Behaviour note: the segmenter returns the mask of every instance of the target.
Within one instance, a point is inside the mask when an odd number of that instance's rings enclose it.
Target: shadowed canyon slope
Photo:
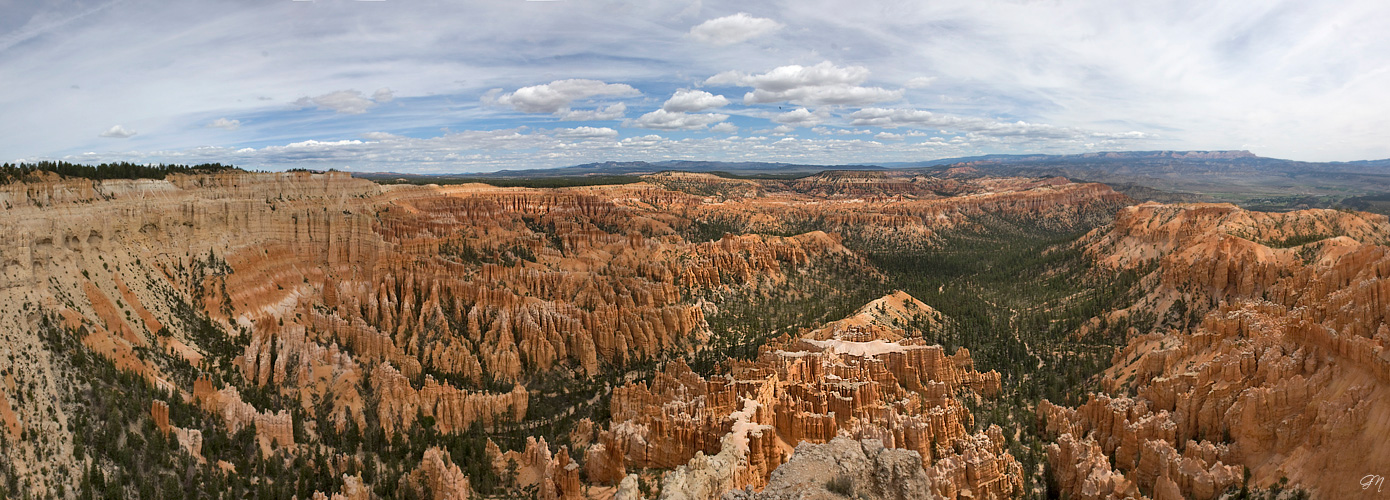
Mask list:
[[[1365,467],[1390,464],[1386,456],[1341,457],[1332,450],[1370,439],[1385,426],[1384,306],[1379,304],[1385,217],[1327,210],[1265,215],[1222,205],[1138,205],[1104,186],[1049,178],[1004,178],[883,172],[828,172],[792,180],[738,179],[667,171],[634,184],[543,189],[486,186],[383,186],[338,173],[222,173],[137,180],[40,179],[0,185],[0,378],[4,491],[69,497],[89,490],[152,497],[226,490],[270,497],[589,498],[791,498],[799,491],[851,491],[882,499],[903,488],[942,498],[1011,498],[1065,492],[1075,497],[1187,495],[1206,499],[1246,483],[1264,485],[1283,477],[1313,493],[1350,494]],[[1060,391],[1032,391],[1065,375],[1091,382]],[[852,458],[839,472],[806,476],[840,454]],[[1073,360],[1090,360],[1074,373],[1045,373]],[[1030,269],[1027,281],[1008,269]]]

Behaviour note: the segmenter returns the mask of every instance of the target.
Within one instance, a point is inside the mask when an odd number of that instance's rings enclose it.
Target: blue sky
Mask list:
[[[906,1],[902,2],[550,1],[425,2],[411,1],[0,1],[0,159],[195,163],[215,161],[262,169],[309,168],[412,172],[455,172],[563,166],[596,161],[684,159],[797,162],[831,164],[922,160],[979,154],[1157,149],[1248,149],[1260,155],[1306,160],[1357,160],[1390,156],[1390,2],[1352,0],[1317,2]]]

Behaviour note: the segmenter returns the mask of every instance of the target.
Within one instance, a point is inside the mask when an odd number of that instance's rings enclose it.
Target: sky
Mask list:
[[[0,161],[223,163],[264,170],[298,168],[435,173],[554,167],[605,161],[716,160],[843,164],[916,161],[994,153],[1076,153],[1125,150],[1249,150],[1262,156],[1321,162],[1390,158],[1390,3],[1382,0],[1277,1],[862,1],[796,0],[760,2],[701,0],[626,1],[186,0],[178,1],[0,0]]]

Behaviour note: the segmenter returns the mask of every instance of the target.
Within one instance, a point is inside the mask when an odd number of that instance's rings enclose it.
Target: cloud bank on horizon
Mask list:
[[[187,1],[18,0],[0,20],[0,69],[0,160],[128,161],[182,163],[219,162],[264,169],[327,168],[431,173],[554,167],[597,161],[688,159],[836,164],[922,160],[990,153],[1052,153],[1144,149],[1249,149],[1261,155],[1315,161],[1387,158],[1390,150],[1390,3],[1374,0],[1288,1],[1058,2],[972,1],[854,3],[808,0],[750,3],[713,0],[672,1],[430,2],[328,0],[263,3]]]

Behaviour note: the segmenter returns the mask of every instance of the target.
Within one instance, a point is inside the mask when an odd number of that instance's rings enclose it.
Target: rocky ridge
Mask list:
[[[498,188],[490,186],[380,186],[339,173],[228,173],[130,181],[53,180],[0,186],[0,232],[10,236],[0,242],[0,352],[7,361],[0,406],[7,456],[37,495],[55,491],[58,467],[86,467],[69,436],[73,414],[44,394],[60,394],[65,374],[56,372],[38,329],[50,318],[89,349],[174,399],[193,403],[227,430],[253,429],[259,454],[267,458],[307,454],[324,435],[376,428],[387,435],[407,433],[429,421],[434,431],[454,435],[475,426],[509,425],[528,417],[541,375],[561,372],[577,380],[703,345],[705,309],[690,300],[693,291],[776,283],[825,259],[849,255],[837,233],[786,230],[812,218],[908,241],[967,223],[974,214],[1004,212],[1049,219],[1076,216],[1079,206],[1117,203],[1122,197],[1102,186],[1047,179],[856,180],[853,176],[827,177],[810,184],[762,186],[718,201],[650,183],[558,189]],[[672,365],[667,383],[614,388],[614,408],[634,415],[639,401],[682,402],[670,414],[696,416],[662,424],[678,437],[649,453],[632,451],[643,431],[610,424],[585,452],[583,477],[598,483],[622,483],[628,467],[690,467],[695,456],[737,458],[732,485],[762,484],[798,441],[824,442],[840,432],[880,439],[887,447],[917,449],[934,474],[972,491],[1007,491],[1010,464],[990,433],[967,435],[968,413],[948,395],[954,390],[997,391],[998,377],[973,371],[967,352],[952,355],[901,339],[896,324],[917,317],[940,320],[921,302],[892,296],[883,303],[900,312],[882,321],[846,320],[812,338],[777,347],[807,354],[804,360],[771,351],[729,375],[695,380]],[[531,460],[557,496],[572,495],[578,471],[541,441],[549,461]],[[731,234],[707,240],[685,238],[694,221],[723,218],[743,220],[743,232],[766,230],[795,235]],[[446,453],[407,479],[439,494],[459,482]],[[357,498],[372,486],[343,467],[340,495]],[[807,373],[828,373],[849,380],[833,387],[813,384]],[[181,447],[197,456],[196,438],[179,436]],[[24,438],[40,432],[55,437],[45,443]],[[528,446],[504,453],[544,454]],[[326,417],[300,422],[294,415]]]
[[[752,488],[730,491],[723,496],[722,500],[829,500],[850,497],[871,500],[909,500],[942,498],[933,491],[931,480],[920,466],[921,457],[915,451],[885,448],[880,441],[869,439],[860,441],[844,437],[837,437],[825,443],[815,445],[805,441],[799,444],[788,462],[774,471],[766,487],[756,493]]]
[[[1038,417],[1058,442],[1049,446],[1048,457],[1061,487],[1075,498],[1216,498],[1229,488],[1241,486],[1248,468],[1250,486],[1272,484],[1281,478],[1320,497],[1345,498],[1362,493],[1359,481],[1367,472],[1390,467],[1390,456],[1384,447],[1364,447],[1387,430],[1386,382],[1390,382],[1390,359],[1383,354],[1390,336],[1382,294],[1390,267],[1390,249],[1382,245],[1390,231],[1384,216],[1323,210],[1268,214],[1244,211],[1228,205],[1143,205],[1124,209],[1112,225],[1089,236],[1091,252],[1110,265],[1153,269],[1146,281],[1154,286],[1132,309],[1111,313],[1110,322],[1151,310],[1166,318],[1164,331],[1134,332],[1129,344],[1117,354],[1102,383],[1118,396],[1092,395],[1090,402],[1074,409],[1042,403]]]
[[[704,379],[679,362],[672,363],[649,384],[631,384],[615,390],[612,405],[613,423],[586,453],[586,471],[591,482],[613,481],[634,468],[677,468],[662,480],[663,498],[712,498],[730,489],[763,488],[772,471],[787,460],[793,443],[825,443],[838,436],[877,440],[880,446],[914,451],[934,494],[947,498],[1006,498],[1020,492],[1023,477],[1018,462],[1003,449],[1004,439],[998,426],[972,435],[973,415],[953,396],[962,389],[988,396],[999,391],[999,373],[975,371],[969,352],[963,349],[948,357],[940,346],[925,344],[881,325],[893,316],[885,315],[859,325],[841,325],[826,339],[784,337],[763,347],[757,361],[734,363],[730,375]],[[916,300],[899,292],[879,300],[888,303],[912,303]],[[877,335],[886,332],[891,341]]]

